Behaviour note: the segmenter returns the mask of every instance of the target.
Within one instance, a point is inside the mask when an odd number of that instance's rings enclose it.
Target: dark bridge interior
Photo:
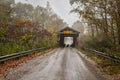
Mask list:
[[[59,31],[58,38],[58,40],[60,47],[66,47],[64,46],[68,45],[72,47],[75,47],[77,44],[77,37],[78,37],[80,32],[77,31],[69,27],[67,27]]]

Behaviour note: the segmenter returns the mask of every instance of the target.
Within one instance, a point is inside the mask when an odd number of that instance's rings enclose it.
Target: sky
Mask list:
[[[69,26],[70,28],[75,21],[79,20],[78,16],[75,14],[74,13],[70,13],[70,12],[72,8],[73,7],[69,4],[69,0],[15,0],[16,4],[18,2],[29,3],[33,5],[34,6],[40,5],[41,6],[45,7],[47,3],[45,2],[49,1],[50,3],[51,7],[56,14],[61,18],[65,21],[63,22],[66,22]]]

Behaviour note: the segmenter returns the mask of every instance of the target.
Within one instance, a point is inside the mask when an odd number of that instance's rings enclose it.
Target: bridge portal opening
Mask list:
[[[78,41],[77,40],[78,37],[80,32],[77,31],[69,27],[67,27],[59,31],[58,36],[58,40],[60,47],[65,47],[67,45],[73,47],[75,47],[76,46]]]
[[[71,46],[73,43],[73,37],[64,37],[64,43],[66,47]]]

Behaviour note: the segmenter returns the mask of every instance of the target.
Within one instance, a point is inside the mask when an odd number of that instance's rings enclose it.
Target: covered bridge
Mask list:
[[[75,47],[77,44],[77,39],[78,37],[80,32],[73,29],[69,27],[67,27],[63,29],[58,32],[58,40],[60,47],[71,46],[71,47]]]

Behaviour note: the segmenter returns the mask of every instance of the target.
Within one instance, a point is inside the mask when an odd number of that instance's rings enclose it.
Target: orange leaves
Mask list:
[[[25,26],[31,26],[33,23],[31,21],[27,20],[17,20],[14,24],[14,26],[19,27],[17,26],[22,26],[20,27]]]

